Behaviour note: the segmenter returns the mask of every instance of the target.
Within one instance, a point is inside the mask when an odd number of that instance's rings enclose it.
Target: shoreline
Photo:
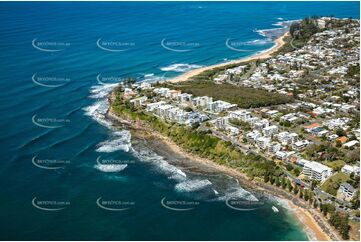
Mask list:
[[[111,108],[108,109],[107,116],[119,123],[127,126],[134,130],[135,137],[141,140],[146,141],[148,145],[156,150],[160,148],[166,153],[168,152],[176,154],[200,165],[207,167],[216,171],[221,172],[232,177],[248,188],[264,192],[269,195],[273,196],[285,202],[284,205],[288,210],[301,225],[309,240],[326,241],[341,240],[339,236],[331,226],[327,223],[326,219],[322,217],[321,213],[310,205],[293,194],[287,192],[277,187],[259,181],[251,180],[243,173],[235,168],[223,166],[216,163],[211,160],[199,157],[186,151],[175,143],[169,138],[150,128],[145,125],[141,121],[125,120],[113,113]],[[276,39],[274,46],[266,50],[248,57],[195,69],[165,81],[174,83],[186,81],[195,76],[205,71],[215,68],[235,64],[240,64],[247,61],[269,58],[285,44],[284,38],[289,36],[289,32],[287,32]],[[162,145],[155,145],[154,140],[158,141]],[[110,104],[112,99],[112,93],[109,98]]]
[[[146,142],[152,149],[152,142],[156,140],[161,143],[161,149],[165,150],[167,149],[171,152],[187,159],[200,165],[203,165],[216,171],[221,172],[232,177],[248,188],[257,190],[285,201],[288,210],[301,225],[309,240],[325,241],[339,240],[341,239],[322,217],[322,216],[317,210],[313,211],[310,211],[309,204],[295,196],[281,189],[265,183],[251,180],[243,173],[235,168],[228,167],[217,164],[211,160],[199,157],[186,151],[175,143],[169,138],[156,131],[149,128],[141,122],[135,121],[125,120],[117,116],[110,108],[107,113],[107,117],[115,121],[120,124],[130,127],[135,132],[135,137]]]
[[[268,49],[267,50],[256,53],[248,57],[246,57],[236,60],[221,63],[203,67],[192,70],[175,77],[165,81],[168,82],[174,83],[186,81],[190,78],[199,74],[205,71],[210,70],[214,68],[221,67],[233,64],[239,64],[248,61],[259,59],[265,59],[271,57],[271,55],[277,51],[286,43],[284,40],[285,37],[289,36],[289,32],[286,32],[286,33],[282,35],[275,40],[275,45]]]

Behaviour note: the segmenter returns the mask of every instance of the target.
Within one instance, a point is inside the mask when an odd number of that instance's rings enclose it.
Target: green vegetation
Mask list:
[[[281,174],[276,172],[281,169],[272,161],[267,160],[260,156],[252,153],[246,155],[236,147],[229,142],[224,141],[216,137],[209,134],[205,131],[200,130],[195,127],[188,127],[181,125],[166,122],[159,118],[147,113],[143,110],[139,109],[128,102],[122,99],[119,90],[117,90],[116,98],[112,103],[113,112],[118,115],[133,120],[143,121],[146,124],[163,135],[168,137],[178,145],[188,152],[195,154],[203,158],[210,159],[219,164],[241,169],[251,178],[258,177],[263,177],[266,172],[274,174]]]
[[[216,84],[211,81],[187,81],[182,83],[172,84],[162,84],[162,86],[171,88],[175,88],[180,90],[184,92],[192,94],[196,96],[209,96],[214,98],[214,100],[221,100],[229,102],[237,105],[242,108],[253,108],[265,106],[275,105],[288,103],[293,101],[293,98],[288,96],[275,93],[271,93],[264,90],[244,87],[227,84]]]
[[[329,161],[325,162],[322,163],[328,166],[334,170],[335,171],[340,171],[341,169],[345,164],[345,162],[341,160],[337,160],[333,161]]]
[[[320,30],[317,25],[316,21],[317,17],[309,17],[311,18],[306,18],[300,22],[296,22],[291,25],[290,28],[290,33],[293,39],[294,39],[293,44],[297,46],[302,46],[316,33],[320,31]]]
[[[335,196],[337,195],[337,191],[339,188],[341,183],[346,182],[350,179],[349,175],[341,172],[340,172],[330,177],[321,185],[321,189],[330,194]]]
[[[359,148],[357,148],[353,150],[341,149],[343,148],[333,146],[333,143],[323,141],[325,142],[323,142],[319,144],[312,144],[308,146],[307,147],[304,152],[305,158],[311,160],[328,161],[326,162],[342,160],[343,161],[347,164],[352,164],[358,161],[360,158]]]
[[[343,239],[347,240],[348,238],[349,240],[349,234],[350,228],[349,221],[349,217],[347,214],[343,214],[339,212],[333,211],[330,216],[329,223],[333,226],[339,231]]]
[[[348,71],[346,75],[348,77],[359,77],[360,73],[360,66],[358,62],[357,65],[351,65],[348,67]]]
[[[235,119],[231,119],[228,121],[232,124],[237,126],[242,130],[246,132],[246,131],[250,131],[252,128],[250,124],[241,120]]]

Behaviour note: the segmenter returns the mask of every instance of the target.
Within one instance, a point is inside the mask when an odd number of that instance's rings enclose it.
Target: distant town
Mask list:
[[[237,167],[251,177],[285,189],[309,202],[315,208],[319,208],[332,226],[339,231],[343,239],[349,239],[349,226],[340,225],[346,215],[346,221],[359,222],[360,130],[359,125],[360,95],[359,68],[360,24],[358,20],[323,17],[321,18],[309,18],[293,24],[290,28],[289,34],[285,39],[287,43],[273,57],[262,60],[249,61],[242,64],[218,69],[185,82],[173,83],[136,83],[130,80],[119,87],[118,99],[115,103],[114,109],[122,107],[149,117],[153,117],[175,127],[182,127],[200,135],[211,136],[223,141],[234,151],[272,161],[278,167],[273,171],[242,163],[232,163],[230,158],[218,157],[221,164]],[[258,89],[260,98],[243,105],[231,97],[233,93],[224,92],[224,99],[220,98],[220,92],[231,85],[236,90]],[[265,105],[258,103],[266,94],[281,98],[279,102]],[[210,154],[202,154],[208,158],[215,156]],[[245,98],[240,94],[239,99]],[[218,91],[218,95],[211,95]],[[213,150],[217,150],[216,144]]]

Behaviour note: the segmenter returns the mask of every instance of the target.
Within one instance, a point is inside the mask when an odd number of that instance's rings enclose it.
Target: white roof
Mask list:
[[[312,161],[307,163],[303,166],[309,168],[316,172],[321,173],[325,171],[332,171],[332,169],[331,168],[320,163],[318,162]]]
[[[359,171],[360,168],[358,166],[354,166],[346,165],[342,168],[342,170],[346,170],[351,172],[355,172]]]
[[[355,140],[351,140],[353,141],[350,141],[344,144],[344,146],[349,147],[351,147],[357,144],[358,142],[359,144],[359,142]]]

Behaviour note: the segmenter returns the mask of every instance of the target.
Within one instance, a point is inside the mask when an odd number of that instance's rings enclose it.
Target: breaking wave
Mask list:
[[[192,64],[188,64],[181,63],[177,64],[173,64],[166,67],[159,68],[163,71],[183,72],[185,72],[202,67],[201,65]]]
[[[94,166],[94,167],[100,171],[105,172],[119,172],[123,170],[127,167],[127,164],[98,164]]]
[[[279,21],[271,25],[276,26],[280,26],[277,28],[264,29],[258,30],[253,30],[256,32],[265,37],[269,39],[273,39],[277,38],[287,32],[292,23],[300,21],[301,20],[286,20],[282,21]]]
[[[180,192],[189,192],[198,191],[211,185],[213,184],[207,179],[199,180],[201,179],[191,179],[193,180],[189,180],[176,184],[175,189]]]
[[[95,152],[102,152],[109,153],[120,150],[127,152],[131,151],[131,136],[130,131],[124,130],[120,131],[117,131],[113,133],[111,138],[109,140],[105,141],[102,142],[97,145],[98,147]]]
[[[180,169],[175,166],[168,163],[163,157],[158,155],[154,152],[144,147],[144,149],[142,146],[142,149],[134,152],[134,156],[135,156],[140,160],[143,162],[147,162],[155,166],[162,172],[170,179],[177,181],[183,181],[187,179],[187,175]]]
[[[90,98],[101,99],[99,98],[104,98],[111,92],[113,88],[117,86],[119,84],[106,84],[102,85],[96,85],[92,87],[91,86],[90,94],[91,92]]]
[[[235,198],[242,199],[249,201],[258,201],[258,200],[253,194],[248,191],[247,191],[241,187],[236,187],[238,188],[233,188],[232,190],[225,193],[226,194],[222,196],[217,198],[216,200],[221,201],[227,201],[227,200]]]
[[[107,100],[102,100],[95,102],[93,105],[83,108],[84,112],[85,110],[85,115],[89,116],[100,124],[109,128],[111,128],[112,124],[112,122],[107,119],[106,119],[105,115],[108,109],[109,104],[108,104]]]

